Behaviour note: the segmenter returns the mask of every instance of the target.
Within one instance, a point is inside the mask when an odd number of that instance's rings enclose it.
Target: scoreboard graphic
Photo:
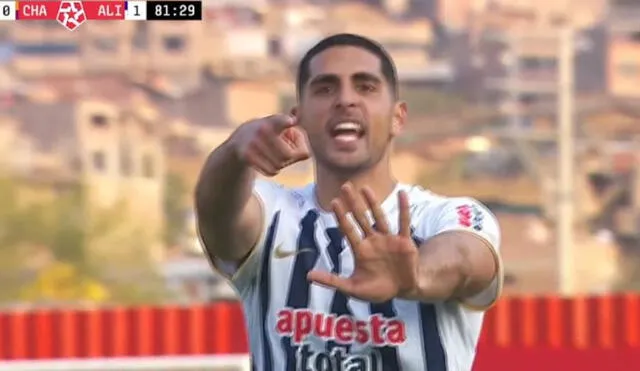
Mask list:
[[[167,20],[176,21],[191,21],[202,20],[202,1],[134,1],[100,0],[85,1],[75,0],[70,1],[40,0],[6,1],[0,0],[0,21],[56,20],[64,27],[71,31],[78,29],[82,24],[89,20],[116,20],[139,21]]]

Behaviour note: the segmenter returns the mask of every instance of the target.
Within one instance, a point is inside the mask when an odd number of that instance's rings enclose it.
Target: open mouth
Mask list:
[[[331,129],[330,133],[333,138],[339,141],[344,142],[351,142],[355,141],[359,139],[363,136],[365,132],[363,126],[358,123],[349,121],[345,121],[337,124]]]

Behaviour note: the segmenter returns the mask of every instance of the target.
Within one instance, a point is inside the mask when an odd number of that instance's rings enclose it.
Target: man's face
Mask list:
[[[297,115],[301,126],[306,130],[315,159],[321,165],[340,172],[356,172],[372,167],[382,159],[389,148],[391,139],[401,131],[406,115],[406,105],[396,102],[392,88],[382,74],[381,63],[378,57],[364,49],[351,46],[340,46],[330,48],[316,55],[311,61],[309,68],[310,76],[306,84],[302,89]]]

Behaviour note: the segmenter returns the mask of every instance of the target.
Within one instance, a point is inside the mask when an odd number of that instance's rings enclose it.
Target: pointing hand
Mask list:
[[[305,134],[297,125],[296,119],[291,116],[278,114],[250,121],[241,125],[231,137],[240,158],[261,173],[267,176],[273,176],[286,167],[297,162],[305,160],[310,157]]]

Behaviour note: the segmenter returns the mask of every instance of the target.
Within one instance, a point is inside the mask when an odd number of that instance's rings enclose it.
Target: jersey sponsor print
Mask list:
[[[397,318],[386,319],[378,313],[365,320],[358,320],[346,315],[327,314],[306,309],[298,310],[283,309],[279,313],[275,331],[282,337],[288,337],[298,348],[296,355],[296,370],[380,370],[383,363],[381,354],[375,351],[367,354],[357,355],[352,355],[347,352],[346,347],[353,344],[377,347],[388,346],[395,347],[401,345],[407,340],[405,323]],[[315,352],[311,347],[303,342],[310,336],[326,342],[332,341],[338,344],[329,351]]]
[[[351,251],[336,224],[333,214],[322,211],[315,202],[314,185],[292,190],[259,179],[254,189],[262,202],[265,215],[264,235],[242,266],[235,269],[231,279],[242,299],[248,328],[254,370],[266,371],[470,371],[483,317],[482,311],[472,311],[457,303],[421,303],[398,299],[383,303],[370,303],[346,297],[339,292],[310,283],[306,278],[308,271],[321,269],[347,276],[353,272],[354,261]],[[499,229],[494,217],[479,203],[471,199],[441,197],[413,186],[400,185],[382,204],[391,228],[397,230],[397,191],[407,191],[411,205],[412,231],[416,245],[436,234],[452,230],[464,230],[482,237],[495,249],[499,249]],[[493,284],[481,295],[482,303],[469,302],[476,306],[481,306],[497,297],[500,285]],[[214,262],[218,267],[224,262]]]

